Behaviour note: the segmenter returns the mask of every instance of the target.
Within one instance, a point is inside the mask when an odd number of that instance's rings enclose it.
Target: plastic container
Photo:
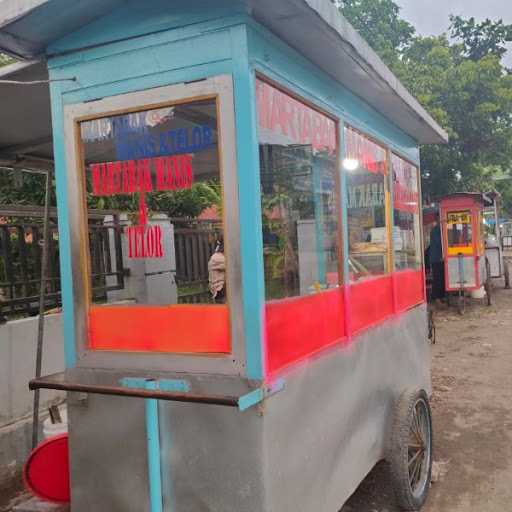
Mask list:
[[[64,434],[68,433],[68,426],[67,409],[63,407],[60,411],[62,422],[53,424],[51,422],[51,418],[49,417],[43,421],[43,436],[45,440],[53,436]]]
[[[485,289],[483,286],[478,289],[473,291],[471,291],[471,297],[474,299],[482,299],[486,297],[486,294]]]

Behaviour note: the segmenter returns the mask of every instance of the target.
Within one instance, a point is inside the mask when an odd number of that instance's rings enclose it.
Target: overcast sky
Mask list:
[[[478,20],[484,20],[485,18],[496,19],[503,19],[504,23],[512,24],[512,0],[394,0],[398,5],[402,7],[401,15],[415,26],[418,32],[423,35],[439,34],[447,30],[449,26],[449,14],[455,14],[468,18],[473,16]],[[512,65],[512,46],[507,55],[507,64]]]

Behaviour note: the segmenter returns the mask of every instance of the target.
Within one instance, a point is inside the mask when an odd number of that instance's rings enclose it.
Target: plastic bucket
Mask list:
[[[67,409],[63,408],[60,412],[62,422],[58,423],[52,424],[50,416],[43,421],[43,436],[45,440],[53,436],[64,434],[68,433],[68,426]]]
[[[486,294],[485,289],[483,286],[477,290],[471,291],[471,297],[474,299],[482,299],[486,297]]]

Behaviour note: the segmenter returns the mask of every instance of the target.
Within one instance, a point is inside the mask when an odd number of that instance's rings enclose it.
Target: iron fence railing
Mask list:
[[[44,209],[36,206],[0,206],[0,321],[38,314],[44,229],[43,225]],[[217,242],[222,236],[222,223],[217,221],[170,218],[174,228],[174,246],[176,261],[175,279],[179,303],[203,303],[212,301],[208,286],[208,262]],[[129,273],[123,252],[123,224],[119,212],[91,210],[88,221],[92,290],[94,302],[107,302],[109,291],[123,290]],[[45,310],[61,307],[61,289],[59,259],[59,240],[56,209],[52,208],[50,214],[49,260],[46,283]]]
[[[44,229],[43,224],[44,209],[36,206],[1,206],[0,211],[0,320],[37,314],[39,305],[39,292],[41,284],[41,265]],[[124,277],[122,261],[121,229],[119,225],[119,217],[116,212],[90,211],[89,216],[89,232],[91,251],[91,265],[93,280],[93,292],[95,300],[105,298],[107,291],[123,289],[124,285]],[[61,307],[59,256],[59,240],[55,208],[50,210],[50,230],[48,267],[46,283],[45,310]],[[102,223],[106,215],[111,215],[115,222],[108,225]],[[114,241],[113,245],[114,255],[109,240],[112,232]],[[112,261],[116,261],[115,269],[122,269],[118,272],[113,270]]]

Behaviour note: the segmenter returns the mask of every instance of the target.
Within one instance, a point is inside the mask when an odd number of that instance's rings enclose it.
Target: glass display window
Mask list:
[[[138,304],[221,303],[226,302],[226,259],[224,255],[223,200],[218,144],[217,100],[211,98],[106,116],[80,122],[80,136],[88,208],[107,210],[113,212],[89,228],[90,276],[93,301],[97,303],[121,302]],[[123,286],[119,286],[121,274]]]
[[[345,158],[343,162],[343,170],[346,174],[346,191],[348,215],[349,257],[350,278],[353,281],[389,273],[389,233],[388,214],[387,153],[386,149],[354,129],[348,126],[344,128],[345,142]]]
[[[393,184],[393,242],[395,269],[400,270],[421,268],[422,263],[421,234],[419,200],[419,170],[416,166],[393,154],[391,159]]]
[[[334,120],[263,80],[257,79],[257,87],[263,238],[266,298],[271,299],[308,295],[339,286],[340,245],[337,158],[337,126]]]

